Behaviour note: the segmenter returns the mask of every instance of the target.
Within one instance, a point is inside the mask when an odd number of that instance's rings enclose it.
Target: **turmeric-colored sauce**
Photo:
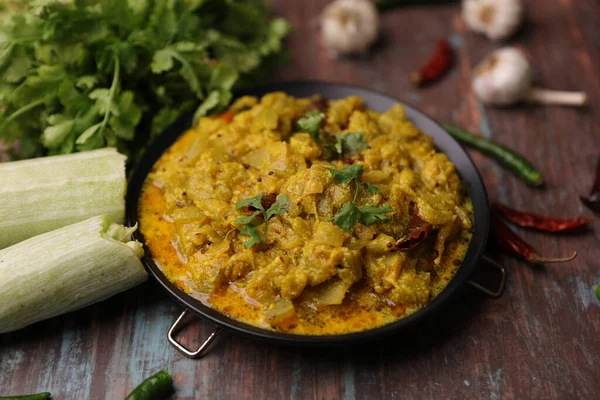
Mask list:
[[[299,99],[274,92],[259,99],[244,96],[231,106],[226,118],[203,118],[160,157],[146,181],[139,205],[140,227],[151,255],[170,282],[216,310],[235,319],[266,329],[305,335],[332,335],[367,330],[398,320],[424,307],[445,288],[460,266],[472,235],[472,204],[450,160],[434,148],[432,140],[408,121],[400,104],[381,114],[366,109],[361,99],[354,97],[329,102],[322,116],[313,113],[311,118],[322,118],[319,135],[311,135],[300,120],[316,108],[312,99]],[[349,166],[361,167],[356,181],[342,182],[333,175]],[[238,202],[263,195],[256,207]],[[352,218],[347,209],[362,210]]]

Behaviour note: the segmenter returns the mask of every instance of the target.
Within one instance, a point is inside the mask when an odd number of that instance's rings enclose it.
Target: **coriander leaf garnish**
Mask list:
[[[332,221],[346,231],[349,232],[355,223],[359,222],[364,225],[371,225],[377,223],[386,223],[390,221],[386,214],[392,211],[391,205],[377,206],[370,205],[358,207],[355,203],[361,186],[373,194],[382,195],[381,191],[375,186],[366,182],[359,182],[359,178],[363,171],[363,164],[353,164],[351,165],[345,164],[342,170],[328,168],[335,181],[348,185],[352,181],[355,185],[355,193],[352,201],[343,205],[339,212],[330,219]]]
[[[262,244],[266,243],[268,225],[268,221],[272,216],[277,215],[281,216],[288,211],[289,197],[284,194],[279,195],[276,200],[267,210],[262,206],[263,196],[262,194],[254,197],[241,200],[236,203],[236,209],[247,207],[251,207],[257,209],[251,215],[237,219],[234,224],[243,226],[239,234],[242,236],[249,236],[250,238],[244,244],[244,248],[249,248],[258,243]],[[256,218],[262,214],[264,221],[264,227],[262,237],[260,234],[257,226],[253,224]]]
[[[236,209],[239,209],[246,206],[251,206],[263,212],[265,211],[262,205],[262,200],[263,196],[262,194],[257,196],[241,200],[237,202],[236,203]]]
[[[388,205],[380,206],[366,206],[358,207],[352,203],[346,203],[336,215],[331,220],[337,225],[346,231],[349,232],[355,223],[359,222],[364,225],[372,225],[378,223],[388,223],[390,220],[385,214],[392,211],[392,207]]]
[[[281,216],[288,211],[288,207],[289,199],[287,195],[283,194],[277,197],[276,202],[272,204],[266,212],[266,220],[270,219],[272,216],[277,215]]]
[[[330,219],[337,225],[347,232],[349,232],[355,223],[359,220],[360,216],[360,212],[357,206],[352,203],[346,203],[340,210],[340,211]]]
[[[240,225],[245,225],[249,224],[254,220],[257,215],[261,213],[260,211],[256,211],[250,215],[249,216],[240,218],[235,221],[235,224]]]
[[[362,182],[361,185],[367,189],[371,194],[380,195],[382,194],[381,190],[375,186],[367,182]]]
[[[328,168],[333,178],[340,183],[347,184],[354,180],[357,180],[363,172],[363,164],[353,164],[351,165],[345,164],[342,170]]]
[[[335,136],[336,142],[333,147],[336,153],[341,157],[348,157],[356,155],[360,151],[368,148],[368,144],[362,132],[349,132],[344,134],[336,134]]]
[[[320,132],[322,123],[325,119],[325,115],[323,113],[316,111],[310,111],[305,117],[298,119],[298,124],[301,128],[309,133],[315,143],[320,143]]]
[[[248,236],[251,238],[244,242],[244,248],[249,248],[254,245],[262,242],[262,238],[256,226],[251,224],[246,224],[240,232],[240,236]]]
[[[391,220],[385,215],[393,210],[389,204],[383,205],[385,206],[366,206],[358,207],[359,213],[359,221],[364,225],[371,225],[377,223],[386,223]]]

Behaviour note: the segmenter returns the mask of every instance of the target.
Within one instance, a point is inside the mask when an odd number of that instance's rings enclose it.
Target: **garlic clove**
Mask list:
[[[358,54],[365,53],[377,39],[379,32],[379,16],[375,6],[370,0],[336,0],[328,5],[324,10],[321,17],[321,33],[323,45],[332,51],[338,54]]]
[[[528,61],[523,53],[518,49],[511,47],[507,47],[494,52],[478,65],[475,70],[475,77],[473,81],[473,88],[478,98],[484,102],[489,104],[502,105],[508,105],[513,104],[523,99],[530,89],[532,84],[532,71]]]
[[[537,88],[532,87],[532,70],[528,60],[522,51],[513,47],[505,47],[494,52],[480,63],[476,68],[472,85],[475,93],[480,100],[487,104],[498,105],[511,105],[522,101],[524,102],[573,106],[578,106],[586,104],[587,100],[586,94],[582,92],[572,92],[556,91]]]
[[[463,0],[462,7],[463,17],[468,27],[473,31],[485,34],[490,40],[503,40],[508,38],[514,34],[522,24],[524,17],[524,7],[521,0]]]

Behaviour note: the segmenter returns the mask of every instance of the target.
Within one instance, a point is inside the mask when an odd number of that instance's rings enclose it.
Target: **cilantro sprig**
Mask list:
[[[314,142],[318,145],[323,147],[326,151],[328,159],[348,157],[355,155],[362,150],[369,148],[363,133],[359,132],[349,132],[342,134],[341,133],[327,136],[322,134],[321,128],[326,115],[318,111],[313,110],[297,121],[300,128],[309,133]]]
[[[318,111],[313,110],[304,117],[298,120],[298,125],[304,130],[308,132],[313,140],[316,144],[320,144],[321,138],[321,126],[325,119],[325,115]]]
[[[8,15],[0,27],[0,139],[11,148],[13,158],[25,158],[50,154],[63,154],[115,145],[121,152],[132,154],[131,161],[143,150],[151,137],[163,130],[186,112],[196,110],[195,117],[222,111],[231,100],[233,87],[240,82],[257,78],[283,56],[282,40],[290,31],[290,23],[280,18],[272,18],[264,0],[242,1],[238,0],[184,1],[161,0],[145,1],[107,0],[63,1],[39,0],[35,2],[25,2]]]
[[[367,149],[368,145],[363,133],[359,132],[350,132],[343,134],[338,134],[334,135],[335,139],[335,143],[329,147],[336,156],[343,157],[350,157],[355,155],[362,150]]]
[[[239,235],[251,237],[244,244],[244,248],[249,248],[256,244],[262,244],[266,243],[268,227],[268,220],[276,215],[280,216],[288,211],[289,197],[284,194],[279,195],[274,203],[266,210],[263,205],[263,194],[257,196],[241,200],[236,203],[236,209],[251,207],[256,210],[249,215],[236,220],[234,224],[242,226]],[[261,235],[258,229],[258,226],[254,224],[255,220],[262,214],[264,222],[263,234]]]
[[[355,202],[358,196],[361,186],[373,194],[381,194],[381,191],[375,186],[366,182],[360,182],[359,179],[363,171],[363,164],[353,164],[351,165],[345,164],[342,170],[328,168],[334,180],[343,184],[347,185],[353,182],[355,187],[354,199],[349,203],[344,204],[338,213],[331,218],[334,223],[346,231],[349,232],[357,221],[364,225],[372,225],[378,223],[386,223],[391,220],[385,215],[393,210],[389,204],[382,206],[375,206],[371,205],[363,206],[356,206]]]

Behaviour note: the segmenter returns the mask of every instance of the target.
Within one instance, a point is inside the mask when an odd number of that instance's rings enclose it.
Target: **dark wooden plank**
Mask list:
[[[145,377],[163,368],[175,376],[178,399],[240,398],[340,399],[539,398],[595,398],[600,389],[597,373],[600,363],[600,302],[593,296],[592,285],[600,282],[598,228],[589,234],[557,237],[530,232],[521,232],[542,254],[559,255],[577,249],[579,258],[569,265],[532,268],[515,259],[498,256],[510,272],[507,291],[500,300],[487,300],[469,289],[432,320],[403,335],[351,348],[311,349],[283,348],[232,335],[223,335],[207,357],[196,361],[185,358],[168,345],[165,332],[181,310],[156,284],[149,283],[89,308],[41,323],[12,334],[0,336],[0,395],[51,390],[57,399],[120,399]],[[556,0],[528,3],[528,26],[509,43],[522,46],[531,54],[541,85],[557,89],[586,89],[592,105],[585,109],[534,107],[494,109],[480,105],[469,88],[474,66],[499,45],[467,32],[456,6],[418,7],[392,11],[382,17],[384,40],[370,55],[360,59],[330,59],[318,43],[318,33],[313,23],[326,1],[274,1],[276,12],[292,20],[295,30],[288,42],[292,60],[274,79],[318,79],[355,84],[386,92],[416,105],[440,121],[452,121],[508,145],[525,154],[543,171],[549,183],[544,191],[530,189],[493,162],[472,152],[491,196],[514,206],[565,216],[589,213],[578,201],[578,195],[589,190],[600,143],[600,39],[600,4],[595,0]],[[406,77],[427,58],[437,38],[449,37],[457,50],[458,62],[453,71],[437,85],[416,91]],[[199,320],[188,327],[182,339],[192,347],[213,328]]]

